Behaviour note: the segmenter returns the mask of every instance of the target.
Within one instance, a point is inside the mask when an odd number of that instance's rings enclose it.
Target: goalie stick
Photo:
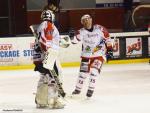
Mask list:
[[[60,95],[60,96],[65,97],[66,94],[65,93],[63,89],[62,84],[58,78],[58,76],[55,71],[54,69],[50,70],[49,71],[51,75],[55,80],[57,85],[58,91]],[[38,43],[40,47],[39,40],[38,42],[38,37],[34,29],[33,25],[31,25],[29,26],[35,38],[36,43]]]
[[[36,34],[34,29],[33,26],[34,25],[31,25],[29,26],[35,38],[36,37],[37,39],[37,34]]]

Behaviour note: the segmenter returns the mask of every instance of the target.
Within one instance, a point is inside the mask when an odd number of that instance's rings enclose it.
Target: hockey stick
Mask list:
[[[55,80],[57,84],[59,94],[64,98],[66,94],[63,89],[62,84],[58,78],[58,76],[55,71],[54,69],[52,70],[50,70],[51,75],[53,75]]]
[[[37,34],[35,32],[33,25],[30,25],[29,27],[31,30],[35,38],[37,38]]]

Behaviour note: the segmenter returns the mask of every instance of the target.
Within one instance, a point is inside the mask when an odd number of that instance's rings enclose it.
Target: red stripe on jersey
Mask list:
[[[108,36],[110,36],[108,31],[104,26],[102,31],[104,35],[104,36],[106,39],[110,37]]]
[[[105,40],[106,39],[109,38],[110,35],[109,34],[108,30],[104,27],[100,25],[100,29],[101,29],[104,35]]]
[[[48,40],[52,40],[53,39],[52,35],[53,29],[52,23],[48,22],[47,23],[47,27],[48,28],[44,29],[46,39]]]

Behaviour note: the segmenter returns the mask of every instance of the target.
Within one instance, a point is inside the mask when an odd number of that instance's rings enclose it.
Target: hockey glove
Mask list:
[[[65,48],[69,47],[70,43],[71,45],[70,37],[66,36],[65,36],[61,38],[59,43],[60,47]]]
[[[34,47],[35,52],[38,52],[36,53],[41,52],[41,48],[40,48],[39,44],[35,44]]]
[[[106,54],[107,60],[108,61],[113,58],[113,49],[108,49]]]

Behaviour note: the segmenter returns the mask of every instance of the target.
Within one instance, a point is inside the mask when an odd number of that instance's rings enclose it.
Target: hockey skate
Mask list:
[[[86,96],[88,97],[86,98],[91,98],[92,96],[94,91],[92,90],[88,90]]]
[[[76,95],[80,94],[81,91],[80,91],[76,89],[72,92],[72,95]]]
[[[78,98],[80,93],[81,93],[81,91],[76,89],[72,92],[72,93],[70,97],[71,98]]]

